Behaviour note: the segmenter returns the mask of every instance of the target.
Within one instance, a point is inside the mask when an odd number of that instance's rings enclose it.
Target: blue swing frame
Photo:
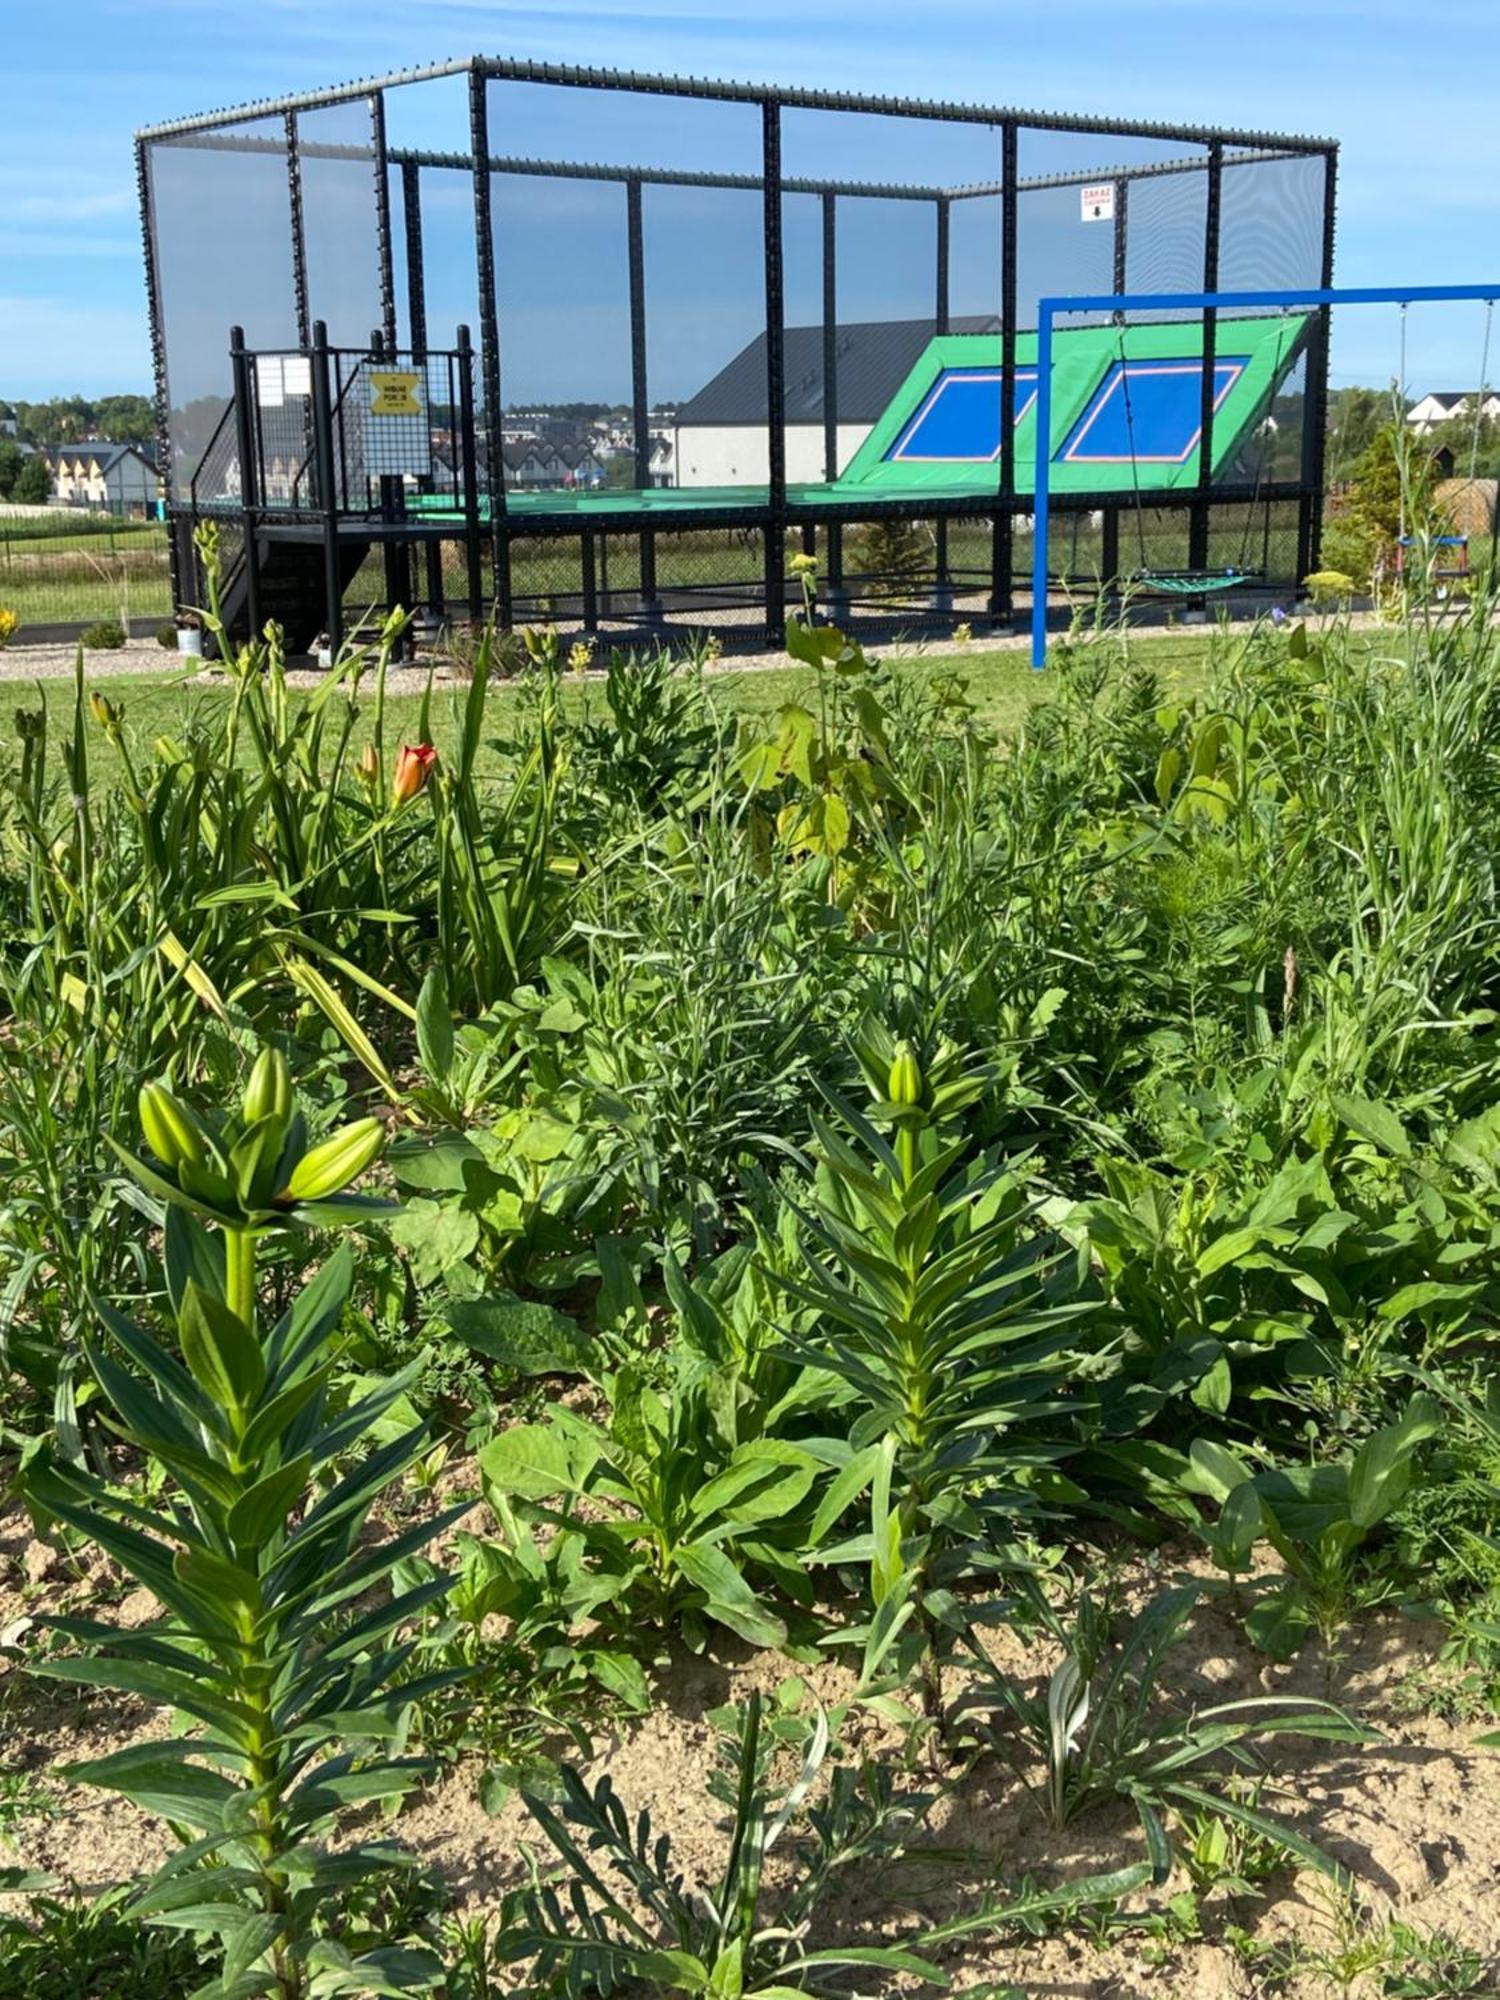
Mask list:
[[[1343,288],[1312,288],[1288,291],[1234,291],[1053,296],[1038,301],[1036,462],[1034,490],[1031,665],[1038,670],[1045,668],[1047,641],[1047,561],[1050,519],[1051,413],[1052,348],[1055,317],[1068,314],[1190,310],[1202,312],[1265,308],[1305,308],[1376,304],[1399,305],[1461,301],[1492,303],[1500,298],[1500,279],[1492,283],[1476,285]]]

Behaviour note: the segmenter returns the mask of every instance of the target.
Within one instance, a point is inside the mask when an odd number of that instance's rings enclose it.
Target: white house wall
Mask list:
[[[675,432],[675,484],[684,487],[767,484],[769,477],[767,437],[763,427],[752,425],[684,426]],[[822,425],[788,425],[785,432],[788,482],[821,482],[824,476],[824,442]],[[838,425],[838,464],[842,471],[869,434],[870,425]]]

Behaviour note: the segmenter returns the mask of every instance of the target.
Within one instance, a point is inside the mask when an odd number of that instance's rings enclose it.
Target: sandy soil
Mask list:
[[[1434,1663],[1441,1632],[1393,1613],[1367,1619],[1348,1635],[1343,1659],[1329,1672],[1315,1655],[1275,1668],[1250,1650],[1226,1604],[1205,1598],[1172,1662],[1168,1696],[1182,1707],[1276,1691],[1337,1700],[1383,1739],[1367,1749],[1286,1739],[1270,1748],[1277,1779],[1262,1804],[1286,1816],[1352,1872],[1370,1914],[1451,1935],[1487,1960],[1486,1993],[1500,1993],[1500,1795],[1492,1754],[1472,1747],[1483,1723],[1455,1725],[1410,1709],[1400,1692]],[[1078,1926],[1054,1935],[972,1940],[951,1950],[956,1990],[982,1982],[1012,1983],[1031,2000],[1250,2000],[1257,1995],[1377,1995],[1380,1983],[1340,1984],[1308,1969],[1286,1981],[1227,1942],[1234,1927],[1268,1948],[1296,1943],[1325,1954],[1349,1942],[1349,1918],[1314,1873],[1274,1876],[1255,1897],[1214,1896],[1204,1908],[1200,1935],[1151,1934],[1144,1921],[1097,1939]],[[1038,1775],[1018,1759],[981,1761],[950,1787],[918,1839],[947,1851],[940,1863],[858,1878],[858,1891],[828,1915],[840,1934],[876,1942],[950,1915],[1029,1876],[1044,1884],[1142,1859],[1143,1842],[1131,1808],[1106,1806],[1059,1835],[1046,1824],[1025,1779]],[[133,1701],[55,1686],[26,1676],[13,1655],[0,1663],[0,1768],[29,1773],[48,1812],[12,1823],[13,1859],[98,1889],[155,1865],[171,1848],[167,1829],[128,1806],[63,1779],[60,1764],[171,1730],[169,1715]],[[701,1658],[678,1654],[656,1673],[654,1713],[632,1726],[598,1732],[590,1779],[607,1770],[630,1811],[646,1808],[690,1880],[711,1880],[722,1865],[725,1829],[705,1784],[713,1762],[712,1708],[798,1675],[826,1706],[847,1698],[851,1676],[837,1662],[809,1668],[726,1641]],[[539,1838],[518,1798],[492,1819],[478,1803],[473,1762],[451,1769],[399,1817],[400,1836],[446,1877],[467,1912],[488,1910],[524,1873],[520,1845]],[[124,1589],[104,1558],[77,1563],[35,1542],[22,1515],[0,1524],[0,1644],[23,1648],[35,1634],[33,1619],[64,1607],[135,1624],[151,1616],[150,1598]],[[1050,1649],[1001,1627],[991,1642],[996,1663],[1034,1691],[1056,1663]],[[1136,1561],[1126,1570],[1121,1612],[1128,1619],[1190,1561],[1181,1553]],[[852,1748],[893,1751],[897,1739],[890,1726],[856,1710],[845,1732]],[[1161,1915],[1177,1879],[1131,1904],[1134,1916]],[[859,1991],[874,1996],[908,1989],[883,1973]]]

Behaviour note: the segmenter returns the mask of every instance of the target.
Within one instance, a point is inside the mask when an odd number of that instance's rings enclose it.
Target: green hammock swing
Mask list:
[[[1140,485],[1123,320],[1117,321],[1119,360],[1129,452],[1136,526],[1140,552],[1140,565],[1126,580],[1127,590],[1169,597],[1192,599],[1263,581],[1265,572],[1244,567],[1270,447],[1264,430],[1256,465],[1254,487],[1246,514],[1240,565],[1216,570],[1155,570],[1148,565],[1143,498]],[[1287,309],[1283,307],[1271,377],[1271,397],[1280,378],[1288,321]]]
[[[1190,597],[1211,592],[1228,590],[1240,585],[1260,580],[1264,573],[1236,568],[1230,568],[1220,572],[1188,571],[1159,572],[1147,569],[1137,570],[1127,580],[1131,586],[1165,595]]]

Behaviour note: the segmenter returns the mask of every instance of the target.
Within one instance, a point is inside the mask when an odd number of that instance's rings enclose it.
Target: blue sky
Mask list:
[[[979,101],[1035,108],[1330,134],[1343,140],[1337,275],[1343,283],[1476,280],[1500,265],[1500,183],[1489,13],[1472,0],[1452,0],[1434,29],[1416,26],[1407,0],[1217,0],[918,0],[717,0],[596,0],[590,5],[523,6],[485,0],[76,0],[44,8],[7,0],[4,115],[0,122],[0,390],[21,396],[147,388],[149,369],[130,140],[136,125],[473,51]],[[726,212],[725,226],[684,212],[672,218],[676,264],[663,263],[655,311],[664,374],[692,370],[672,301],[744,225]],[[1479,309],[1413,314],[1407,378],[1413,387],[1466,385],[1479,371]],[[1393,314],[1344,314],[1335,377],[1384,382],[1397,369]],[[553,305],[587,325],[589,281],[575,274]],[[556,359],[540,321],[533,330],[531,371],[541,388]],[[737,335],[739,312],[722,304],[713,362]],[[597,126],[572,140],[579,157],[598,157],[609,135]],[[862,280],[878,306],[881,252],[873,242]],[[466,271],[434,316],[465,311]],[[422,116],[405,108],[403,138],[422,139]],[[617,307],[597,305],[611,341],[618,335]]]

